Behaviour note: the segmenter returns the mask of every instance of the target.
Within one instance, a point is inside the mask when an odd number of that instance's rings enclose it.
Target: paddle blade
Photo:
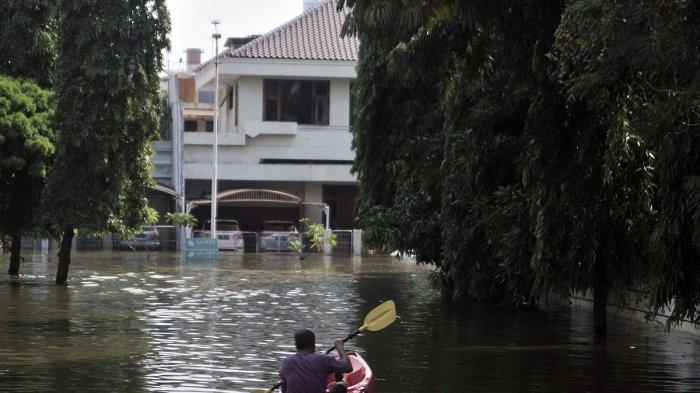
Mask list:
[[[362,330],[369,331],[376,331],[384,329],[396,320],[396,308],[393,300],[388,300],[369,312],[365,318]]]

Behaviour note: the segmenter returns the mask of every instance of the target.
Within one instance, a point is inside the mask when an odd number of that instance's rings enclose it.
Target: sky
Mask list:
[[[172,23],[171,36],[171,52],[165,55],[166,69],[178,69],[179,60],[185,61],[184,49],[189,48],[199,48],[203,50],[202,58],[203,62],[212,57],[213,49],[213,41],[211,37],[213,30],[212,19],[220,20],[219,31],[222,37],[219,42],[220,52],[227,37],[241,37],[253,34],[261,34],[269,31],[302,13],[303,7],[303,0],[167,0]]]

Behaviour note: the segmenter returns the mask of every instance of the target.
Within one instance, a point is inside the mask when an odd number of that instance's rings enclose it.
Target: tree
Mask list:
[[[354,128],[355,165],[360,185],[358,212],[370,239],[403,251],[415,251],[418,261],[437,265],[434,281],[454,296],[517,305],[529,304],[541,294],[554,291],[563,295],[592,291],[594,302],[594,331],[598,337],[606,334],[606,304],[613,295],[625,301],[630,287],[650,289],[652,310],[675,304],[672,322],[687,318],[697,322],[700,308],[700,268],[698,262],[699,204],[698,91],[698,8],[692,2],[651,0],[627,3],[587,0],[539,2],[527,0],[499,0],[483,3],[452,1],[426,1],[341,0],[338,5],[352,8],[344,30],[359,37],[362,45],[358,67],[356,122]]]
[[[55,87],[57,98],[56,126],[60,131],[54,168],[49,178],[42,200],[47,225],[62,235],[56,279],[57,284],[66,283],[70,259],[70,247],[76,229],[88,232],[108,230],[123,232],[145,223],[150,214],[146,202],[146,192],[151,182],[150,143],[159,133],[159,80],[158,74],[162,67],[161,51],[168,46],[169,17],[165,1],[131,0],[127,1],[67,0],[59,3],[57,10],[58,60]]]
[[[6,80],[4,94],[20,94],[5,101],[5,138],[9,138],[2,148],[5,166],[0,176],[5,178],[1,192],[4,200],[3,213],[0,217],[0,237],[7,235],[11,238],[10,247],[11,253],[9,274],[18,274],[21,248],[21,237],[26,231],[35,230],[37,199],[45,182],[42,177],[47,175],[53,149],[52,142],[54,138],[53,132],[47,128],[50,108],[45,107],[47,92],[37,90],[33,83],[17,80],[18,86]],[[0,5],[0,73],[15,78],[30,78],[42,88],[50,88],[54,57],[55,34],[52,13],[53,2],[46,0],[8,0]],[[18,109],[16,99],[21,96],[20,101],[33,103]],[[16,120],[23,116],[32,118],[29,123]],[[15,109],[30,111],[13,113],[7,112]]]
[[[53,13],[54,1],[46,0],[5,0],[0,5],[0,68],[0,74],[33,79],[43,88],[50,88],[53,65],[55,57],[55,35]]]
[[[650,309],[657,311],[673,306],[671,321],[676,322],[686,319],[700,324],[700,109],[700,54],[696,48],[700,38],[700,9],[696,2],[653,0],[623,3],[589,0],[570,2],[557,34],[556,53],[560,67],[560,79],[570,100],[579,100],[596,116],[600,125],[617,132],[623,137],[644,145],[649,151],[643,167],[636,165],[627,166],[628,176],[651,173],[653,185],[629,190],[627,195],[612,195],[616,205],[644,204],[651,213],[652,220],[644,229],[648,243],[646,258],[649,262],[646,289],[651,290]],[[630,225],[639,224],[633,220]]]
[[[33,228],[36,222],[37,207],[54,152],[53,142],[55,138],[52,128],[53,106],[53,96],[49,91],[42,89],[33,82],[26,80],[17,80],[4,76],[0,76],[0,234],[7,234],[11,239],[11,254],[8,274],[15,275],[19,273],[21,242],[22,235]]]
[[[558,3],[513,7],[510,3],[498,1],[478,6],[450,1],[420,2],[347,1],[340,4],[352,7],[352,13],[346,24],[346,32],[358,34],[363,48],[358,66],[358,106],[354,145],[357,154],[354,168],[360,182],[359,215],[371,239],[402,251],[414,251],[419,262],[435,264],[439,269],[434,281],[451,295],[516,304],[530,303],[533,281],[528,259],[533,239],[529,225],[528,199],[520,180],[519,156],[525,144],[523,126],[537,74],[528,69],[533,61],[544,58],[562,7]]]

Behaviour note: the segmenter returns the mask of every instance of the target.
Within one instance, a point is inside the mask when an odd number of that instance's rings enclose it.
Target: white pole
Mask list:
[[[214,135],[213,152],[213,171],[211,197],[211,214],[210,227],[211,237],[215,239],[217,238],[217,225],[216,227],[217,213],[218,177],[218,133],[219,111],[219,83],[218,60],[218,41],[221,36],[217,30],[219,22],[218,20],[213,20],[212,23],[214,25],[215,33],[211,36],[215,41],[214,63],[215,67],[215,81],[214,104],[214,124],[213,131]]]

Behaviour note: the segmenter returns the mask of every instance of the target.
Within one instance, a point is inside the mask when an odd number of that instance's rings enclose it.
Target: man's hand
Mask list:
[[[340,359],[346,360],[348,364],[348,368],[347,368],[346,372],[351,372],[352,370],[352,364],[349,358],[347,353],[344,348],[344,340],[341,338],[339,338],[335,340],[334,345],[339,355]]]
[[[344,340],[341,338],[339,338],[335,340],[334,345],[339,354],[341,354],[343,351],[344,353]]]

